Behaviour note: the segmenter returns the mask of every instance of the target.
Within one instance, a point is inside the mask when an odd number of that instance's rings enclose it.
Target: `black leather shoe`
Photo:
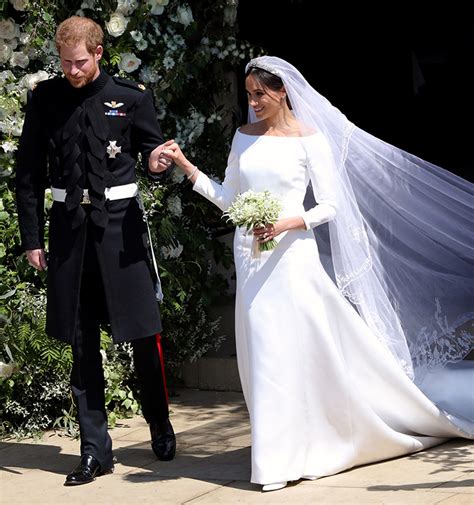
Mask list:
[[[173,428],[168,418],[167,420],[159,423],[150,423],[150,430],[152,441],[151,445],[154,452],[158,459],[164,461],[168,461],[174,458],[176,450],[176,439]]]
[[[65,486],[71,486],[85,484],[94,481],[96,477],[110,473],[113,473],[114,469],[113,465],[109,468],[103,471],[97,459],[90,455],[82,455],[80,464],[66,477]]]

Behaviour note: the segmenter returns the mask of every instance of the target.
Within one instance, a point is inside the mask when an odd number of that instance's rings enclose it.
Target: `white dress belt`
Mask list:
[[[124,185],[114,186],[109,188],[105,188],[104,193],[106,200],[117,200],[122,199],[131,198],[135,197],[138,193],[138,187],[136,183],[130,183]],[[66,190],[59,188],[51,187],[52,196],[54,201],[61,202],[65,202],[66,198]],[[88,189],[83,189],[83,197],[81,203],[86,204],[90,203],[90,201]]]

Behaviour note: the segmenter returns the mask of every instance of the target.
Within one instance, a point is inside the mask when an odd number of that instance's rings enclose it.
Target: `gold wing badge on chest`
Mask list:
[[[120,112],[118,109],[124,105],[124,103],[119,103],[114,100],[113,100],[109,102],[104,102],[104,106],[105,105],[111,109],[107,111],[105,113],[106,116],[126,116],[126,112]]]

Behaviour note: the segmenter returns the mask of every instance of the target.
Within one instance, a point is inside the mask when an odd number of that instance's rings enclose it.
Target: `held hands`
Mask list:
[[[28,263],[36,269],[42,271],[47,269],[47,264],[45,250],[43,249],[36,249],[32,250],[26,250],[26,254]]]
[[[173,161],[168,157],[164,157],[164,151],[170,147],[174,142],[173,140],[169,140],[156,148],[151,152],[148,163],[148,168],[151,173],[159,173],[163,172],[169,168]]]
[[[186,175],[190,175],[190,173],[194,170],[195,166],[187,159],[181,150],[178,144],[172,140],[170,144],[166,143],[167,144],[166,148],[163,152],[163,157],[167,158],[171,160],[184,171]]]
[[[183,171],[193,184],[197,176],[197,168],[185,157],[178,144],[173,140],[169,140],[154,150],[150,158],[149,167],[151,172],[160,172],[166,170],[173,162],[183,170]]]

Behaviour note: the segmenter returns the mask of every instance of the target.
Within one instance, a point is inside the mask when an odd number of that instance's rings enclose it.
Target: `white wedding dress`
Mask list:
[[[308,229],[289,231],[278,237],[279,244],[273,251],[258,253],[252,233],[240,227],[235,232],[234,249],[237,283],[235,320],[238,364],[243,391],[250,416],[252,439],[252,482],[263,484],[327,476],[355,466],[411,453],[440,443],[449,437],[473,437],[474,426],[457,411],[455,415],[439,408],[407,377],[386,347],[371,331],[353,307],[341,294],[322,266],[312,228],[337,216],[327,164],[331,163],[329,147],[320,132],[304,137],[253,136],[236,131],[224,182],[219,184],[200,173],[194,186],[195,190],[223,210],[227,209],[239,192],[268,190],[280,197],[284,205],[281,217],[302,216]],[[305,213],[303,201],[310,179],[319,204]],[[459,374],[465,384],[473,378],[463,372]]]

